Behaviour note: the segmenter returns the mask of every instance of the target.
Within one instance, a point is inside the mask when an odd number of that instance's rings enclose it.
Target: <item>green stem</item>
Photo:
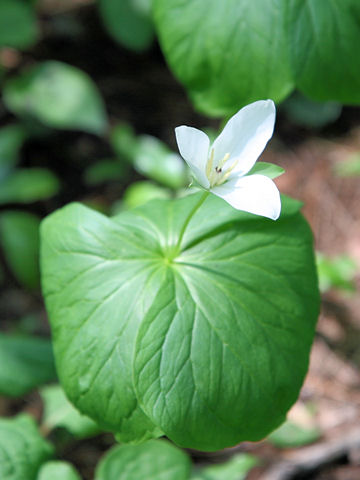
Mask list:
[[[181,243],[185,232],[188,225],[191,219],[195,213],[200,207],[202,205],[209,194],[209,191],[205,191],[197,203],[190,212],[185,221],[180,232],[179,238],[177,243],[175,249],[176,252],[180,252]]]

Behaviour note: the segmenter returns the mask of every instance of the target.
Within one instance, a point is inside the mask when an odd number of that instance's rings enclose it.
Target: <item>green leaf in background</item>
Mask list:
[[[295,87],[311,99],[319,101],[333,101],[350,104],[360,103],[360,58],[356,46],[360,41],[360,2],[356,0],[309,1],[299,0],[229,0],[223,3],[216,0],[199,0],[195,2],[179,0],[154,0],[154,17],[161,45],[171,69],[187,89],[197,108],[208,115],[217,116],[230,116],[245,104],[260,99],[271,98],[277,102],[284,100]]]
[[[334,169],[335,174],[340,177],[353,177],[360,176],[360,152],[351,155],[346,159],[342,161],[335,164]]]
[[[130,162],[139,173],[167,187],[174,189],[182,188],[188,184],[190,180],[187,167],[185,163],[178,154],[173,152],[161,141],[155,137],[148,135],[144,135],[136,136],[134,130],[128,124],[119,124],[111,131],[111,143],[116,153],[121,159],[125,159]]]
[[[154,0],[154,16],[161,45],[171,69],[188,90],[195,105],[200,111],[213,116],[226,116],[235,113],[241,106],[262,98],[270,98],[277,102],[282,100],[292,91],[294,84],[288,58],[288,41],[283,23],[282,0],[230,0],[223,2],[216,0],[199,0],[195,2],[179,0]]]
[[[173,152],[162,142],[156,138],[148,135],[138,136],[138,145],[133,160],[134,166],[139,173],[168,187],[175,189],[181,188],[190,182],[187,168],[185,163],[179,155]]]
[[[43,384],[56,379],[56,374],[51,344],[50,340],[38,337],[9,334],[0,334],[0,394],[14,397],[18,397]]]
[[[20,415],[11,419],[0,419],[0,476],[1,480],[36,480],[38,471],[42,463],[49,459],[53,453],[53,448],[46,440],[41,437],[34,421],[29,415]]]
[[[151,0],[99,0],[99,7],[101,16],[105,27],[110,35],[118,42],[122,45],[130,49],[137,51],[141,51],[145,50],[151,46],[154,36],[154,30],[151,17]]]
[[[3,268],[0,264],[0,286],[2,286],[4,284],[5,280],[5,273]]]
[[[104,159],[90,166],[85,170],[84,175],[84,180],[87,185],[92,186],[98,185],[104,183],[111,181],[118,181],[123,179],[127,177],[129,166],[125,162],[121,162],[118,160],[108,159]]]
[[[8,125],[0,129],[0,181],[6,176],[11,168],[15,166],[18,160],[19,151],[25,139],[26,134],[22,126],[17,124]]]
[[[81,480],[80,476],[72,465],[67,462],[59,461],[51,461],[46,463],[42,466],[38,475],[37,480]]]
[[[291,0],[293,1],[283,0],[285,11],[285,20],[288,30],[290,57],[298,89],[311,98],[319,101],[334,100],[344,103],[360,103],[360,57],[357,47],[360,41],[360,2],[356,0],[332,0],[328,2],[313,0]]]
[[[297,92],[296,92],[284,101],[280,108],[285,111],[289,119],[296,124],[310,128],[321,128],[336,121],[340,116],[342,109],[341,103],[333,102],[317,102],[309,99]]]
[[[191,480],[244,480],[249,472],[258,462],[255,456],[244,454],[236,454],[226,462],[221,464],[211,465],[200,470],[191,476]]]
[[[139,181],[131,184],[125,191],[123,197],[123,205],[127,208],[134,208],[141,205],[146,203],[151,200],[158,198],[166,199],[171,197],[170,191],[162,187],[151,182],[145,181]]]
[[[44,410],[43,423],[46,429],[49,430],[59,427],[65,428],[77,438],[85,438],[93,436],[99,433],[100,430],[96,423],[87,417],[79,413],[71,403],[67,399],[61,386],[59,385],[50,385],[41,389],[40,393],[44,402]]]
[[[33,9],[26,0],[0,0],[0,47],[4,46],[22,49],[32,46],[36,41],[38,37],[38,29],[35,14]]]
[[[182,451],[164,440],[151,440],[141,445],[131,446],[127,445],[117,446],[111,449],[103,458],[96,469],[95,480],[137,480],[141,479],[152,480],[188,480],[190,472],[190,461],[188,456]]]
[[[40,219],[36,216],[27,212],[6,210],[0,214],[0,243],[3,249],[6,261],[17,280],[25,287],[31,289],[35,289],[39,287],[40,280],[39,267],[39,231]]]
[[[42,225],[42,274],[43,290],[52,328],[55,353],[60,380],[68,396],[80,411],[93,418],[104,427],[134,440],[143,440],[145,427],[151,431],[154,424],[178,445],[205,450],[215,450],[246,440],[259,440],[284,421],[286,412],[296,399],[306,371],[319,305],[319,299],[310,228],[298,212],[298,203],[284,198],[282,217],[276,222],[235,210],[216,196],[210,196],[192,218],[184,236],[182,252],[174,257],[174,246],[187,216],[199,199],[199,193],[172,201],[156,200],[110,219],[79,204],[71,204],[49,216]]]
[[[354,281],[357,270],[357,265],[356,261],[347,255],[341,255],[332,258],[318,252],[316,256],[316,262],[318,271],[320,291],[325,292],[333,288],[340,289],[351,293],[356,291],[356,287]]]
[[[312,443],[319,439],[322,433],[316,428],[305,428],[290,421],[286,421],[277,429],[268,436],[268,441],[276,446],[280,448],[291,448],[298,447]]]
[[[6,83],[4,89],[4,100],[8,108],[16,115],[34,117],[45,125],[53,128],[82,130],[92,133],[103,134],[107,127],[107,120],[103,101],[95,85],[86,73],[70,65],[55,61],[47,61],[37,65],[18,76],[13,78]]]
[[[251,170],[246,174],[248,175],[259,174],[269,177],[268,178],[274,179],[282,175],[285,171],[283,168],[277,165],[266,162],[261,162],[257,161],[254,165]]]
[[[138,145],[138,140],[135,133],[134,129],[129,124],[125,123],[121,123],[113,127],[110,133],[110,142],[112,147],[114,151],[122,160],[126,160],[132,162],[135,156]]]
[[[20,169],[16,169],[9,175],[0,181],[0,204],[13,203],[30,203],[46,199],[55,195],[58,191],[60,186],[57,178],[50,170],[43,168],[37,168]]]

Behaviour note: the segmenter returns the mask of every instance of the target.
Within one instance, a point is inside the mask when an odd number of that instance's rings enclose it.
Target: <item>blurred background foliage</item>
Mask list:
[[[178,123],[206,127],[212,138],[226,118],[245,104],[261,98],[274,98],[278,104],[278,137],[274,141],[278,156],[312,136],[327,138],[345,134],[358,124],[360,96],[360,57],[357,50],[360,40],[360,5],[358,0],[332,0],[330,9],[327,2],[295,0],[201,0],[197,2],[172,0],[0,0],[0,281],[2,288],[0,307],[2,330],[0,337],[0,394],[12,400],[3,404],[0,413],[7,416],[23,411],[25,396],[47,382],[57,382],[48,327],[40,292],[39,253],[39,226],[42,218],[70,201],[81,201],[109,215],[137,206],[154,198],[169,198],[184,195],[191,180],[186,166],[176,151],[173,130]],[[42,428],[45,433],[53,432],[55,442],[60,451],[76,439],[89,438],[99,433],[96,425],[76,412],[66,399],[57,383],[40,389],[40,396],[31,399],[30,409],[39,419],[43,408]],[[319,284],[324,293],[335,290],[350,295],[356,292],[358,269],[356,254],[337,250],[318,253]],[[282,448],[316,441],[320,435],[318,428],[304,428],[291,422],[272,435],[270,441]],[[194,479],[241,478],[256,462],[253,457],[235,457],[221,470],[212,467],[194,472]],[[357,178],[360,174],[360,147],[360,142],[331,166],[331,175],[336,181]],[[78,478],[68,465],[46,465],[46,472],[66,471],[67,478]],[[107,436],[97,442],[101,451],[113,444]],[[122,466],[123,452],[117,451],[108,456]],[[89,479],[95,466],[90,464],[81,471]],[[309,164],[299,166],[310,172],[317,160],[311,158]],[[13,425],[23,422],[30,432],[34,426],[21,417]],[[48,457],[48,449],[39,439],[42,457]],[[104,460],[98,471],[105,472],[112,460]],[[103,472],[98,478],[108,478]]]

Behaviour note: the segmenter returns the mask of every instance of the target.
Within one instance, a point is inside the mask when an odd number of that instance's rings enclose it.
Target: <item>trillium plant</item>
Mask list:
[[[234,445],[240,441],[261,439],[284,421],[288,410],[297,398],[307,369],[319,301],[311,230],[299,211],[300,203],[281,195],[272,179],[282,173],[281,168],[257,160],[274,132],[275,108],[271,99],[247,105],[231,118],[211,146],[206,133],[184,125],[175,129],[180,153],[190,168],[197,186],[204,190],[174,199],[158,199],[110,218],[75,202],[51,214],[42,224],[42,285],[50,320],[58,375],[68,398],[81,413],[91,418],[102,429],[113,432],[120,443],[138,443],[164,435],[178,445],[203,450],[214,450]]]

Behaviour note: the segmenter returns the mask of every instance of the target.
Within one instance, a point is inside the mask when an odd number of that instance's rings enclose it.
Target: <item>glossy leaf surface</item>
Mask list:
[[[181,226],[201,195],[195,194],[175,201],[157,200],[110,219],[79,204],[71,204],[48,217],[42,227],[42,262],[43,288],[52,327],[55,352],[60,379],[67,394],[81,412],[93,418],[105,428],[120,433],[124,441],[139,441],[162,432],[179,445],[213,451],[246,440],[259,440],[284,421],[286,412],[295,400],[306,372],[319,301],[310,230],[298,211],[298,203],[283,198],[283,214],[277,222],[239,212],[214,196],[210,196],[192,218],[183,239],[181,251],[175,249]]]
[[[358,0],[307,1],[299,0],[229,0],[225,3],[214,0],[154,0],[154,16],[161,45],[171,69],[187,89],[197,108],[211,116],[230,116],[244,105],[256,100],[270,98],[277,102],[284,100],[295,87],[315,101],[335,101],[351,104],[360,102],[360,57],[355,46],[360,42],[360,4]]]

